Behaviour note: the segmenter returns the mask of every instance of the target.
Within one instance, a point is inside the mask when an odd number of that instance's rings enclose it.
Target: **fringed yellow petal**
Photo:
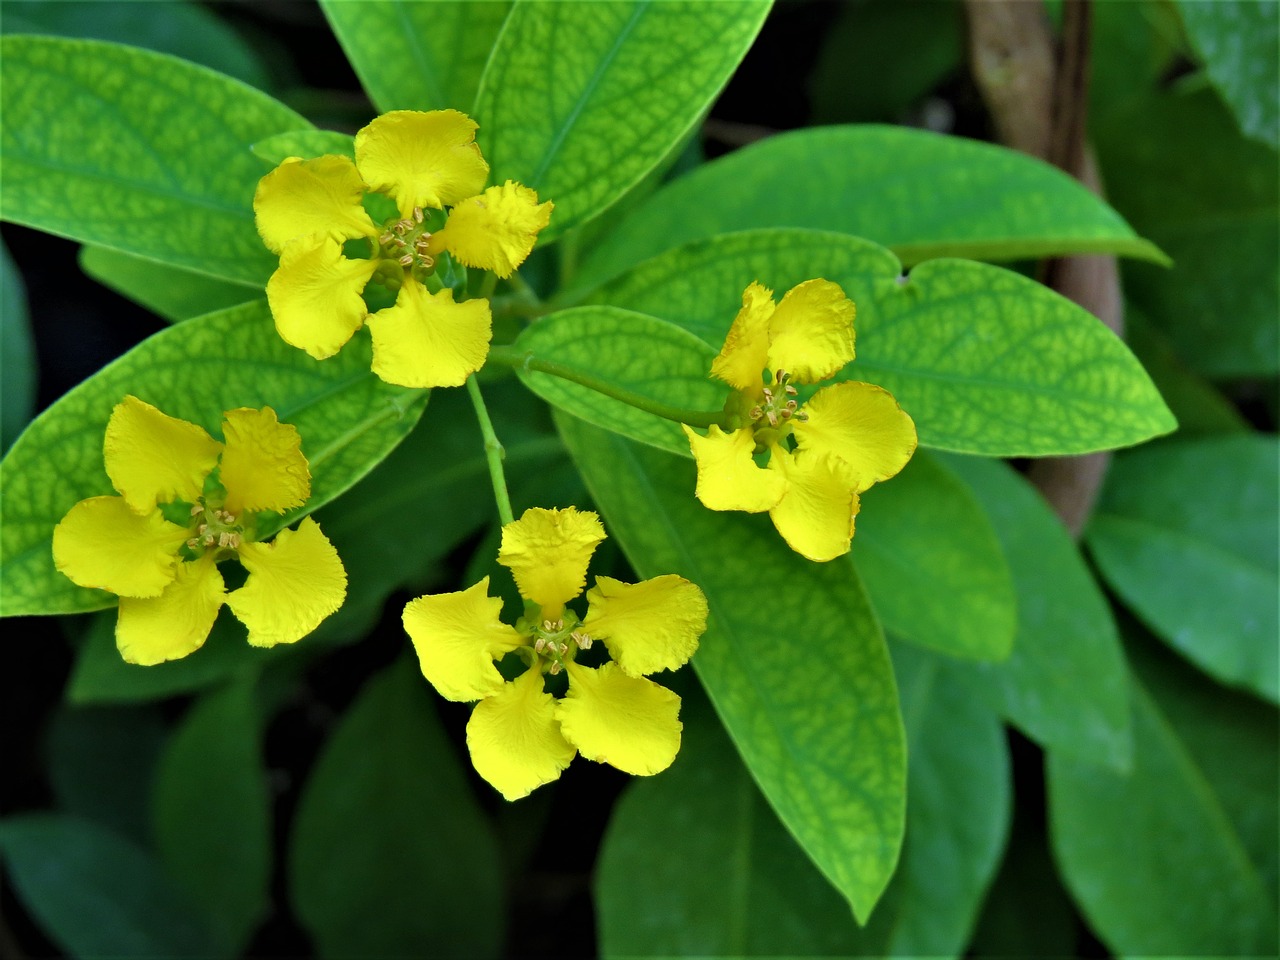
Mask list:
[[[462,200],[450,210],[446,226],[433,237],[465,265],[489,270],[501,278],[507,278],[527,257],[534,247],[539,232],[547,226],[554,205],[549,201],[539,204],[534,190],[509,180],[504,185],[488,187],[483,194]]]
[[[260,180],[253,201],[258,232],[269,249],[279,255],[290,240],[311,234],[322,234],[336,241],[376,235],[377,228],[362,205],[365,186],[352,161],[344,156],[323,156],[315,159],[288,158]]]
[[[525,511],[521,518],[503,527],[498,562],[508,567],[512,572],[522,596],[540,605],[544,617],[552,619],[558,617],[564,604],[580,594],[584,587],[587,568],[595,547],[607,537],[597,514],[569,507],[565,509],[532,508]]]
[[[854,358],[854,328],[855,306],[838,285],[824,279],[815,279],[801,283],[787,292],[770,318],[768,364],[772,371],[788,371],[798,383],[815,383],[832,376]]]
[[[582,629],[593,638],[602,639],[614,660],[625,673],[632,677],[679,668],[691,658],[706,627],[708,608],[706,599],[699,587],[679,576],[667,575],[631,585],[606,577],[598,577],[595,585],[587,594],[589,609]]]
[[[570,763],[576,751],[561,735],[555,716],[555,699],[544,692],[541,671],[534,667],[512,682],[503,684],[501,691],[477,704],[467,725],[467,742],[473,765],[479,774],[509,801],[520,799],[539,786],[555,780]]]
[[[441,209],[480,192],[488,175],[489,168],[474,140],[477,123],[456,109],[425,112],[402,110],[383,114],[358,132],[355,139],[356,164],[368,187],[394,198],[402,217],[410,217],[415,206]]]
[[[306,502],[310,495],[310,474],[307,460],[301,451],[301,437],[293,425],[280,423],[274,410],[270,406],[261,409],[241,408],[225,412],[223,427],[225,446],[220,463],[220,479],[227,492],[224,508],[237,516],[242,512],[268,510],[281,513]]]
[[[364,321],[368,311],[361,294],[379,264],[373,260],[344,258],[340,244],[333,239],[316,234],[298,239],[285,247],[279,267],[268,281],[266,292],[278,334],[289,344],[304,350],[315,359],[325,359],[337,353]]]
[[[528,640],[500,620],[502,600],[488,595],[489,577],[464,591],[420,597],[405,604],[401,620],[416,650],[423,675],[444,698],[456,701],[473,701],[496,695],[505,683],[494,662],[524,644]]]
[[[116,645],[124,660],[133,664],[150,665],[187,656],[204,644],[226,595],[224,582],[211,556],[205,556],[195,561],[180,564],[175,577],[160,596],[147,599],[122,598],[116,628]]]
[[[769,321],[775,308],[771,290],[754,281],[744,291],[742,305],[728,333],[721,352],[712,363],[711,375],[736,388],[756,394],[763,386],[763,372],[768,365],[769,349]]]
[[[900,407],[892,395],[879,386],[853,381],[828,386],[818,391],[804,406],[808,420],[795,423],[794,434],[799,447],[836,460],[846,472],[855,490],[860,493],[875,483],[895,475],[909,460],[917,447],[917,437],[913,421]]]
[[[133,396],[127,396],[113,410],[106,429],[104,444],[104,458],[107,473],[114,487],[136,512],[150,511],[158,504],[180,499],[192,502],[200,495],[205,477],[214,468],[221,446],[199,426],[164,414],[155,407]]]
[[[178,550],[189,535],[185,529],[163,519],[158,511],[136,514],[121,497],[106,496],[87,499],[76,504],[53,529],[52,550],[56,568],[80,586],[107,590],[120,596],[137,597],[158,597],[174,577]]]
[[[794,551],[813,561],[824,562],[847,553],[854,530],[854,519],[859,507],[859,499],[844,471],[825,458],[803,450],[794,456],[783,450],[775,448],[769,466],[788,480],[787,495],[769,512],[775,527]]]
[[[556,706],[563,737],[586,758],[607,763],[629,774],[645,776],[661,772],[671,764],[679,750],[682,726],[679,720],[680,698],[673,692],[647,679],[627,676],[616,663],[608,662],[597,670],[571,663],[567,665],[569,680],[568,694]]]
[[[313,631],[324,619],[341,607],[346,595],[347,576],[337,552],[312,518],[303,518],[296,530],[283,529],[270,543],[246,543],[239,548],[240,561],[250,573],[244,585],[227,596],[227,604],[248,629],[248,641],[251,645],[265,647],[294,642]]]
[[[705,438],[686,425],[682,427],[688,437],[697,467],[696,497],[708,508],[714,510],[739,510],[749,512],[761,512],[771,509],[782,497],[787,487],[784,478],[758,466],[753,459],[755,442],[751,431],[746,429],[725,433],[716,424],[710,427]]]
[[[394,306],[379,311],[368,318],[367,323],[373,342],[373,372],[386,382],[408,387],[424,388],[461,386],[485,362],[492,333],[492,321],[488,299],[476,299],[455,303],[450,288],[431,294],[419,283],[407,279]]]

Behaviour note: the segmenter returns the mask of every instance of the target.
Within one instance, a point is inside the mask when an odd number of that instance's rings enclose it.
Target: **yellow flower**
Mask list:
[[[169,416],[131,395],[113,409],[103,442],[106,472],[119,496],[99,496],[78,502],[57,525],[52,536],[55,567],[80,586],[107,590],[120,596],[116,635],[117,645],[126,662],[148,665],[185,656],[202,646],[224,601],[248,628],[248,643],[264,648],[301,639],[341,606],[346,594],[346,574],[336,551],[311,517],[294,529],[281,531],[269,544],[255,541],[258,516],[265,511],[280,513],[304,503],[310,495],[310,473],[295,427],[279,423],[272,408],[231,410],[224,414],[223,443],[215,440],[199,426]],[[216,564],[235,555],[249,573],[244,585],[228,593]]]
[[[366,321],[373,340],[373,371],[386,382],[418,388],[457,386],[484,364],[491,335],[491,315],[487,299],[454,302],[453,293],[433,276],[439,255],[445,250],[460,263],[507,278],[531,252],[540,230],[548,224],[553,204],[538,202],[535,191],[511,181],[482,190],[489,170],[474,139],[477,123],[458,111],[395,111],[379,116],[355,135],[355,163],[346,157],[329,155],[310,160],[288,158],[260,181],[254,200],[257,228],[265,243],[281,260],[266,289],[280,337],[319,360],[334,355]],[[371,279],[398,293],[394,305],[369,315],[362,293]],[[378,225],[363,204],[372,192],[393,200],[397,213]],[[369,252],[366,259],[347,258],[353,246]],[[452,208],[442,228],[435,213]]]
[[[813,384],[830,378],[854,358],[854,305],[834,282],[816,278],[793,287],[776,306],[771,291],[754,282],[744,291],[743,304],[711,369],[712,375],[737,389],[726,405],[731,432],[712,425],[705,437],[685,426],[698,471],[696,494],[704,505],[715,510],[768,511],[777,529],[793,550],[815,561],[828,561],[849,551],[861,491],[899,472],[916,450],[915,425],[887,390],[867,383],[847,381],[822,388],[802,405],[795,384]],[[756,455],[768,453],[767,468],[756,463]]]
[[[630,585],[602,576],[586,595],[589,610],[583,619],[565,605],[583,592],[590,556],[606,535],[596,513],[532,508],[504,528],[498,561],[511,569],[525,604],[525,613],[512,628],[499,620],[503,601],[488,595],[488,577],[466,591],[421,597],[406,604],[402,620],[417,652],[422,672],[442,696],[455,701],[480,701],[467,724],[467,742],[475,769],[508,800],[521,799],[537,787],[558,778],[577,752],[635,775],[652,775],[672,763],[680,746],[679,697],[644,675],[681,666],[693,656],[706,623],[707,603],[699,587],[673,574]],[[581,652],[590,650],[599,640],[613,659],[596,667],[577,662]],[[514,651],[523,669],[514,680],[505,680],[496,662]],[[546,678],[567,674],[567,691],[559,698],[546,690]]]

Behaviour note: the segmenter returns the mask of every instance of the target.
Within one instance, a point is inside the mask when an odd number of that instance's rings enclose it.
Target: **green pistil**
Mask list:
[[[207,504],[202,497],[190,510],[192,536],[186,542],[186,547],[198,555],[201,551],[216,550],[235,550],[243,543],[246,537],[243,521],[243,516],[239,517],[222,508],[221,504]]]
[[[556,620],[544,620],[532,626],[530,634],[534,640],[533,649],[543,663],[547,663],[546,672],[553,676],[559,674],[569,662],[574,660],[578,651],[590,649],[594,639],[580,629],[580,623],[576,615],[566,610],[564,617]]]
[[[395,265],[421,280],[434,271],[437,260],[427,250],[432,233],[426,228],[424,212],[421,207],[414,207],[412,218],[394,219],[386,221],[382,234],[378,237],[375,257],[383,261],[380,273],[388,272],[385,268]]]

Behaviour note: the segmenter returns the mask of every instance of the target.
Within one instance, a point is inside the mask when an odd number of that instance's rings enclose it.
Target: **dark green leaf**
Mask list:
[[[86,274],[113,290],[170,321],[180,321],[246,303],[261,297],[261,290],[102,247],[84,246],[79,253],[79,265]]]
[[[35,372],[37,367],[23,281],[5,247],[0,243],[0,452],[7,451],[29,421],[34,411],[36,392]]]
[[[258,157],[273,166],[290,157],[314,158],[324,155],[340,155],[354,158],[354,138],[349,134],[326,130],[293,130],[268,137],[253,144],[250,149]]]

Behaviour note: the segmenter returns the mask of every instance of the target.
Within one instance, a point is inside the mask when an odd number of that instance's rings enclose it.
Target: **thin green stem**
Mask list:
[[[492,347],[487,361],[516,370],[530,370],[554,376],[580,385],[660,418],[703,428],[713,425],[724,425],[723,411],[690,410],[663,403],[614,385],[592,375],[553,361],[542,360],[527,352],[521,352],[509,346]]]
[[[475,376],[471,375],[467,380],[466,385],[473,404],[484,440],[484,447],[499,516],[503,525],[514,522],[514,518],[503,467],[504,449],[497,437]]]
[[[476,296],[477,299],[492,299],[498,279],[497,274],[487,271]]]
[[[518,271],[514,271],[507,279],[507,282],[517,296],[534,304],[541,304],[541,299],[537,293],[527,281],[520,275]]]

